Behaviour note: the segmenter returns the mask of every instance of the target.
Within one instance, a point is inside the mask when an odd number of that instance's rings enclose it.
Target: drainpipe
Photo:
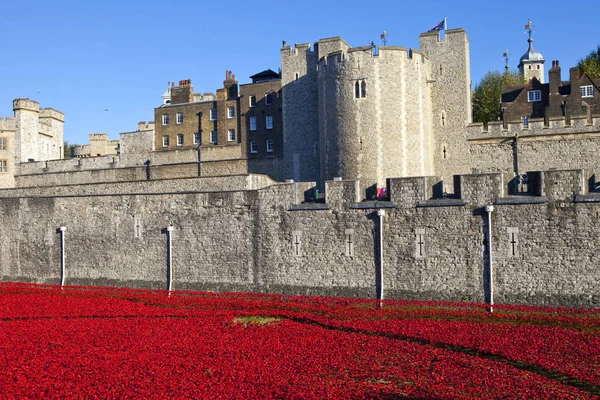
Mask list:
[[[61,276],[60,283],[61,289],[64,285],[65,277],[65,258],[66,260],[65,253],[65,235],[66,227],[62,225],[59,229],[61,236],[61,271],[60,269]]]
[[[494,297],[493,286],[493,269],[492,246],[492,238],[491,231],[492,233],[491,222],[491,214],[495,208],[491,206],[485,206],[485,210],[487,214],[487,231],[489,264],[489,287],[490,299],[489,297],[490,303],[490,312],[493,312]]]
[[[378,295],[379,303],[379,307],[383,307],[383,287],[384,283],[383,274],[383,216],[385,215],[385,211],[381,209],[377,211],[377,215],[379,218],[379,237],[378,241],[379,249],[378,254],[379,252],[379,291]]]
[[[174,226],[170,225],[166,228],[167,234],[168,247],[167,252],[168,252],[167,256],[168,278],[167,286],[169,293],[169,295],[172,289],[172,276],[173,272],[172,263],[172,235],[173,227]]]

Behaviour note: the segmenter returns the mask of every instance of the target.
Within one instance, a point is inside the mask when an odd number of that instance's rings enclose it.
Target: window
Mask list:
[[[0,150],[7,150],[7,139],[5,138],[0,138]]]
[[[163,114],[162,117],[162,125],[168,125],[169,123],[169,115],[167,114]]]
[[[176,124],[182,124],[183,122],[183,114],[182,112],[178,112],[176,115]]]
[[[257,153],[257,142],[255,141],[251,141],[250,144],[250,152],[253,153]]]
[[[528,102],[540,102],[541,100],[541,91],[539,90],[530,90],[532,91],[528,91]]]
[[[163,147],[169,147],[169,136],[163,136]]]
[[[235,117],[235,109],[232,105],[232,107],[228,107],[228,111],[227,116],[228,119],[231,119]]]
[[[7,169],[7,160],[0,160],[0,173],[4,173],[8,172]]]
[[[212,131],[211,134],[211,138],[210,143],[213,144],[217,144],[218,140],[217,139],[217,131]]]
[[[594,95],[594,89],[592,85],[587,85],[589,86],[582,86],[580,87],[581,97],[593,97]]]
[[[266,94],[265,97],[265,105],[272,105],[272,94]]]
[[[232,142],[236,140],[235,130],[233,129],[229,129],[228,132],[228,141]]]
[[[528,124],[529,116],[523,116],[522,119],[523,127],[527,128],[528,126]]]
[[[177,137],[177,146],[182,146],[184,143],[184,135],[182,134],[178,134]]]
[[[366,97],[366,82],[363,80],[359,81],[356,81],[354,87],[355,94],[355,98],[362,98]]]
[[[255,107],[256,105],[256,96],[254,95],[250,95],[249,98],[249,106],[251,107]]]
[[[215,109],[211,109],[210,112],[210,120],[213,121],[217,119],[217,110]]]
[[[266,129],[273,129],[273,117],[269,115],[267,115],[266,118]]]
[[[266,142],[267,152],[273,152],[274,150],[274,140],[272,139],[268,139]]]
[[[250,131],[256,131],[257,129],[257,121],[256,116],[251,116],[249,119],[249,127]]]
[[[200,144],[201,137],[200,133],[194,133],[194,144]]]

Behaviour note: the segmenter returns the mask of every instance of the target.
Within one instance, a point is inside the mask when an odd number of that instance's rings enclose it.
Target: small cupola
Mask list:
[[[525,25],[525,29],[529,36],[528,41],[528,49],[520,59],[518,67],[519,71],[524,79],[528,81],[535,77],[542,83],[544,83],[544,63],[545,61],[541,53],[537,52],[533,47],[533,40],[532,36],[533,32],[533,24],[529,19],[527,25]]]

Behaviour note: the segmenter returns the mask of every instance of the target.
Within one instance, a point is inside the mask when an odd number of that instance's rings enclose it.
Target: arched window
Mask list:
[[[358,81],[356,81],[355,84],[355,98],[360,98],[360,85]]]
[[[361,83],[361,97],[366,97],[366,82],[363,80]]]

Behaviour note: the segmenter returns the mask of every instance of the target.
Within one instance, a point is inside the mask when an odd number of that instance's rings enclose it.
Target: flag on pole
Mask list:
[[[431,29],[430,28],[429,32],[432,32],[444,30],[446,29],[445,24],[446,19],[444,18],[441,22]]]

